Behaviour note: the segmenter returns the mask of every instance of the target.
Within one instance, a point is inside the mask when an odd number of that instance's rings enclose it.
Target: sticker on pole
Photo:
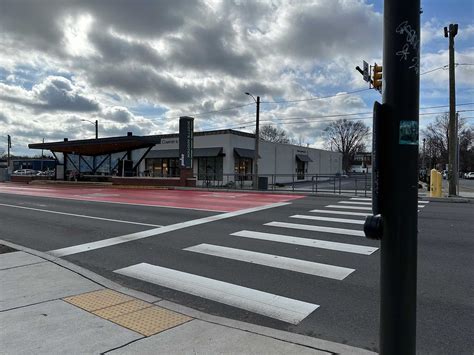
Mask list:
[[[402,145],[418,145],[418,122],[416,121],[412,121],[402,120],[404,121],[400,121],[399,138],[399,144]]]

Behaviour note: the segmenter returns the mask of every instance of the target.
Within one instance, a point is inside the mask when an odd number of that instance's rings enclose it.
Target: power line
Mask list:
[[[297,118],[300,120],[304,119],[305,120],[306,120],[310,119],[310,121],[301,122],[301,121],[284,122],[279,124],[282,125],[299,124],[303,123],[324,122],[329,122],[334,120],[332,119],[327,119],[319,120],[308,118]],[[372,118],[372,113],[370,113],[370,116],[364,117],[354,117],[348,118],[345,120],[367,120]],[[438,115],[447,112],[428,112],[424,113],[421,113],[418,115],[423,116]],[[231,129],[239,129],[250,128],[254,126],[252,125],[240,125],[238,126],[228,128]],[[470,110],[460,110],[456,112],[474,112],[474,108]],[[260,122],[274,122],[271,120],[263,120]],[[319,117],[315,117],[318,118],[327,118],[327,116],[321,116]]]
[[[360,115],[372,114],[371,110],[370,112],[358,112],[354,113],[338,114],[323,115],[317,116],[308,116],[288,117],[280,119],[276,119],[273,121],[285,121],[295,119],[304,119],[325,118],[345,117],[349,116]],[[423,109],[427,109],[440,108],[449,107],[449,105],[440,105],[438,106],[431,106],[421,107],[420,110]],[[457,104],[456,106],[474,105],[474,101],[470,103],[465,103]],[[254,122],[252,121],[248,121],[248,123]],[[267,112],[262,112],[265,113]]]
[[[437,71],[442,69],[447,70],[449,68],[449,64],[447,65],[446,65],[432,69],[422,73],[420,73],[420,76],[423,75]],[[455,67],[460,66],[470,66],[474,65],[474,64],[468,63],[455,63]]]
[[[449,65],[445,65],[443,66],[429,70],[425,72],[419,74],[421,75],[419,76],[427,74],[443,69],[445,70],[448,69]]]
[[[305,99],[284,100],[276,101],[261,101],[261,104],[271,104],[288,103],[301,102],[319,100],[335,97],[340,96],[352,95],[353,94],[366,91],[371,90],[370,88],[367,88],[363,89],[359,89],[354,91],[326,96],[320,97],[313,97]]]

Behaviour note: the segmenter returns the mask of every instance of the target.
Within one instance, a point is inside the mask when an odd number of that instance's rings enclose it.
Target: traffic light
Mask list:
[[[382,86],[382,66],[378,66],[375,62],[373,69],[373,87],[378,90],[381,90]]]

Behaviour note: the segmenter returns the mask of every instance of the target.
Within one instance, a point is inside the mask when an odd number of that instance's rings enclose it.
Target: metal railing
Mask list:
[[[367,196],[371,194],[371,178],[370,174],[362,173],[358,174],[343,175],[315,174],[258,174],[258,186],[259,190],[266,190],[278,192],[301,192],[315,194],[320,193],[343,194],[347,194]],[[254,182],[255,175],[251,174],[223,174],[219,175],[198,175],[197,187],[212,189],[235,190],[254,190]]]

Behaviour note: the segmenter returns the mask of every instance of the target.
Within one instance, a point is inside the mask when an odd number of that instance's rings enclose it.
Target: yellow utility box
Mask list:
[[[430,197],[441,197],[442,195],[442,174],[435,169],[432,169],[430,175]]]

